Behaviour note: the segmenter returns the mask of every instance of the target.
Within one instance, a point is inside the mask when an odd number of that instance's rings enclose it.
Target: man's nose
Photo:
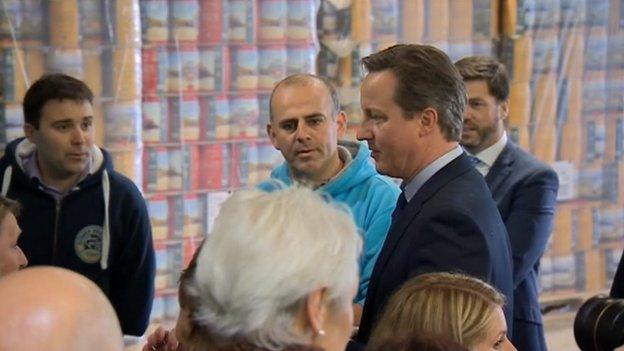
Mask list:
[[[464,110],[463,117],[464,115],[464,120],[467,119],[472,119],[473,113],[474,111],[468,106],[466,106]]]
[[[363,122],[357,127],[356,132],[356,138],[361,141],[363,140],[367,140],[372,139],[372,133],[369,127],[367,122]]]
[[[28,264],[28,260],[24,253],[21,249],[20,247],[16,248],[19,250],[20,256],[19,262],[20,264],[20,268],[23,268],[27,266]]]
[[[77,144],[82,144],[85,140],[86,132],[81,129],[80,127],[77,127],[72,130],[71,138],[72,143]]]
[[[299,140],[305,140],[310,138],[310,132],[309,127],[304,124],[306,123],[299,123],[299,125],[297,127],[296,134],[296,138]]]

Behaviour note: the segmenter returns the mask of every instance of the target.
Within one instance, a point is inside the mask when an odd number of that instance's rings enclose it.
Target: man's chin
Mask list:
[[[307,178],[312,176],[318,172],[319,171],[317,166],[312,162],[297,162],[291,165],[291,170],[295,173],[300,176],[306,177]]]
[[[375,161],[375,166],[376,170],[379,174],[389,176],[393,176],[389,173],[393,173],[385,167],[384,163],[380,161]]]
[[[87,163],[85,162],[86,163],[80,165],[76,164],[74,164],[66,168],[65,169],[65,173],[68,179],[69,178],[79,175],[81,175],[86,172]]]
[[[460,142],[461,145],[465,148],[473,148],[477,146],[478,146],[478,141],[473,138],[469,137],[465,138],[462,138]]]

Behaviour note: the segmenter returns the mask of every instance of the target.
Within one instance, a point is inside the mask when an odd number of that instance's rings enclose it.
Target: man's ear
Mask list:
[[[275,134],[275,132],[271,123],[268,123],[266,127],[268,137],[269,137],[272,144],[275,148],[275,149],[280,150],[279,146],[278,146]]]
[[[307,320],[309,324],[315,335],[323,334],[324,332],[323,327],[325,319],[326,311],[325,302],[326,288],[319,287],[309,294],[306,299],[306,304],[305,309]]]
[[[339,140],[344,138],[345,133],[346,135],[347,123],[347,117],[345,112],[344,111],[340,111],[336,118],[337,128],[337,136]]]
[[[422,111],[420,113],[420,118],[417,120],[421,127],[419,132],[421,136],[427,135],[437,128],[438,124],[438,117],[439,119],[438,113],[435,109],[431,107],[427,107]],[[416,116],[412,118],[417,118]]]
[[[36,129],[32,124],[28,123],[24,123],[23,128],[24,134],[29,141],[33,143],[35,143],[34,136]]]
[[[505,101],[498,104],[498,115],[500,120],[503,121],[504,121],[508,118],[509,114],[509,100],[505,100]]]

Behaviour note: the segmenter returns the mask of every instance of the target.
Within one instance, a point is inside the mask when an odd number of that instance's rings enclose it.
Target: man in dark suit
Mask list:
[[[389,232],[372,273],[357,340],[365,344],[390,295],[411,277],[427,272],[442,271],[462,272],[480,278],[494,286],[507,297],[506,315],[511,316],[513,306],[511,253],[505,228],[487,186],[459,145],[462,123],[462,117],[466,102],[466,92],[461,77],[446,54],[429,45],[396,45],[362,59],[368,73],[361,86],[361,103],[364,114],[364,120],[357,132],[358,139],[367,141],[379,173],[403,179],[402,190]],[[511,329],[511,321],[509,317],[507,324]]]
[[[509,108],[509,82],[504,66],[491,57],[474,56],[460,59],[455,65],[464,79],[469,99],[464,118],[464,123],[461,144],[475,159],[475,166],[485,179],[497,204],[509,236],[512,250],[513,264],[514,300],[513,343],[519,350],[546,351],[546,346],[538,297],[538,282],[539,262],[545,250],[553,225],[556,198],[558,190],[558,177],[551,167],[543,163],[508,140],[505,131],[504,124]]]

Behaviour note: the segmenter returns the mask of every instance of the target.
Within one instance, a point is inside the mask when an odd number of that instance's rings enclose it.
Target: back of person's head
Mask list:
[[[399,335],[380,340],[376,344],[371,347],[366,348],[366,351],[470,351],[469,349],[461,345],[442,336],[426,336],[410,333],[411,334]]]
[[[439,116],[438,124],[442,133],[448,141],[460,141],[461,135],[464,109],[467,102],[467,93],[461,77],[448,56],[442,51],[432,46],[416,44],[398,44],[363,58],[362,62],[368,73],[392,70],[398,82],[394,94],[394,100],[408,117],[429,107],[435,108]]]
[[[467,81],[481,80],[485,81],[491,95],[500,103],[509,99],[510,85],[508,75],[504,65],[491,56],[470,56],[458,60],[455,65],[464,80]]]
[[[320,84],[326,88],[331,102],[334,114],[340,113],[340,103],[338,94],[332,83],[327,78],[313,74],[303,73],[299,73],[288,76],[277,83],[273,89],[270,97],[269,110],[271,119],[272,121],[274,112],[272,103],[274,95],[281,89],[293,86],[310,86],[314,84]]]
[[[494,317],[495,309],[504,305],[504,296],[486,283],[478,279],[464,275],[440,272],[424,274],[408,280],[390,299],[371,337],[371,344],[375,345],[382,340],[406,333],[442,335],[466,347],[471,348],[486,339],[490,322]]]
[[[20,207],[19,203],[3,196],[0,196],[0,278],[8,274],[16,271],[26,266],[28,261],[21,249],[17,244],[17,241],[21,232],[16,217],[19,217]]]
[[[352,218],[346,209],[328,201],[308,188],[294,187],[268,193],[258,190],[246,190],[235,192],[222,206],[213,229],[199,252],[195,266],[190,266],[195,272],[193,279],[185,276],[181,282],[182,298],[189,302],[191,323],[200,328],[216,342],[238,341],[272,350],[279,350],[289,345],[310,345],[316,331],[301,325],[301,317],[305,312],[309,297],[315,291],[322,290],[324,305],[329,310],[351,311],[351,302],[357,286],[358,274],[358,258],[361,247],[361,241]],[[322,324],[315,335],[325,335]],[[325,325],[329,337],[336,331]],[[350,324],[343,339],[346,344],[350,331]]]
[[[94,96],[90,88],[82,81],[66,74],[58,73],[53,73],[42,76],[30,86],[25,95],[23,102],[24,122],[32,125],[36,130],[39,126],[42,108],[49,100],[62,100],[66,99],[81,102],[87,101],[92,104]]]
[[[0,343],[0,351],[19,350],[76,351],[121,351],[123,347],[121,329],[114,310],[106,297],[96,285],[85,277],[71,271],[55,267],[34,267],[11,274],[0,280],[0,329],[3,333]]]
[[[211,350],[214,342],[210,333],[196,323],[191,317],[191,313],[198,310],[200,296],[194,296],[193,293],[194,278],[197,270],[197,258],[203,247],[203,241],[193,255],[187,267],[181,273],[179,280],[178,298],[179,298],[180,311],[175,329],[177,340],[184,346],[185,350],[191,351],[200,350],[204,351]]]

